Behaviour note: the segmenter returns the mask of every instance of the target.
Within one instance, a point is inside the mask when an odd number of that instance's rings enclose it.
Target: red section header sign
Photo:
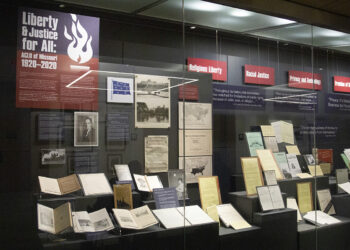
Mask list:
[[[315,73],[313,74],[308,72],[296,71],[288,71],[289,75],[288,80],[288,86],[294,88],[310,89],[321,90],[322,88],[322,76],[319,74]],[[314,85],[313,87],[313,83],[314,81]]]
[[[188,71],[204,73],[210,73],[212,74],[212,78],[213,80],[222,81],[227,81],[227,63],[224,61],[219,61],[206,59],[198,58],[187,58],[187,61]]]
[[[350,77],[336,76],[334,76],[334,91],[339,92],[350,92]]]
[[[249,65],[245,64],[245,75],[244,80],[245,78],[245,83],[253,84],[268,85],[274,85],[275,83],[274,78],[274,68],[261,66]]]

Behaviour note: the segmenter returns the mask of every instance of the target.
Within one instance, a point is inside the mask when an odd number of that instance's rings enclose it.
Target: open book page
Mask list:
[[[140,207],[132,210],[130,211],[134,219],[137,224],[139,229],[141,229],[154,225],[158,223],[157,219],[156,219],[151,211],[147,205]]]
[[[114,226],[110,218],[106,209],[107,208],[104,208],[97,211],[90,213],[89,212],[89,216],[93,225],[94,229],[96,232],[101,231],[106,231],[110,230],[114,228]]]
[[[339,187],[347,193],[350,194],[350,182],[345,182],[347,183],[338,184],[338,188]]]
[[[149,188],[151,191],[156,188],[163,188],[163,186],[158,176],[156,175],[152,176],[147,176],[145,177],[148,184]]]
[[[174,228],[178,227],[189,226],[190,224],[180,213],[176,208],[166,208],[164,209],[159,209],[153,210],[153,212],[165,228]]]
[[[317,210],[315,211],[310,211],[303,216],[304,219],[314,224],[319,225],[328,225],[337,223],[341,222],[341,221],[321,211]]]
[[[80,233],[78,232],[94,232],[95,230],[91,221],[90,218],[89,213],[88,215],[87,211],[81,211],[79,212],[72,212],[73,224],[73,226],[74,232]]]
[[[134,229],[138,229],[138,226],[133,217],[130,211],[125,209],[112,209],[113,211],[113,213],[120,226],[120,227],[125,228]]]
[[[214,222],[214,220],[207,215],[198,205],[194,205],[192,206],[186,206],[184,212],[184,207],[179,207],[177,208],[180,213],[185,216],[185,217],[189,222],[190,224],[195,225],[201,224]]]
[[[219,223],[220,226],[220,221],[218,212],[217,207],[216,205],[212,205],[214,206],[207,207],[206,212],[209,216],[211,218],[215,221]]]
[[[61,195],[61,193],[59,185],[57,179],[53,178],[44,177],[42,176],[38,176],[41,192],[51,194],[57,195]]]
[[[285,208],[285,207],[282,196],[280,189],[278,185],[271,185],[273,186],[268,186],[272,202],[274,209],[280,209]]]
[[[107,194],[111,194],[113,193],[110,185],[104,173],[98,173],[94,174],[79,174],[79,176],[85,195],[92,195]]]
[[[297,204],[296,199],[292,197],[288,197],[290,198],[287,198],[287,208],[293,209],[297,210],[297,220],[298,222],[303,220],[302,219],[299,209],[299,208]]]
[[[150,190],[146,181],[145,176],[136,174],[133,174],[137,187],[139,191],[148,192],[150,192]]]
[[[219,216],[222,221],[225,225],[227,227],[231,226],[233,222],[234,226],[236,222],[245,221],[244,219],[236,210],[231,204],[222,204],[224,205],[220,205],[216,206],[218,211]]]
[[[270,194],[268,186],[264,186],[260,187],[257,187],[257,191],[260,203],[263,211],[273,210],[274,208],[272,200]]]
[[[80,190],[81,188],[79,181],[76,175],[77,174],[75,174],[60,178],[57,180],[62,194],[66,194],[74,192]]]
[[[55,234],[54,222],[54,218],[53,209],[40,204],[37,204],[37,211],[38,225],[38,229],[42,230],[43,231]]]
[[[118,180],[121,181],[132,181],[132,178],[129,167],[127,164],[119,164],[115,165],[114,166]]]
[[[53,211],[54,215],[54,222],[55,232],[58,233],[72,226],[71,207],[69,202],[66,203],[58,207]]]

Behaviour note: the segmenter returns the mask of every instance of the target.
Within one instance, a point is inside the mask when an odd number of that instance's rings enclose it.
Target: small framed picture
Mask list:
[[[74,147],[94,146],[98,146],[98,113],[96,112],[75,112],[74,115]]]
[[[131,78],[111,77],[107,77],[107,102],[110,103],[133,103],[134,100],[133,95],[134,91],[133,90],[134,80],[135,79]]]
[[[65,164],[66,160],[66,153],[65,149],[41,149],[41,164],[44,165],[61,165]]]

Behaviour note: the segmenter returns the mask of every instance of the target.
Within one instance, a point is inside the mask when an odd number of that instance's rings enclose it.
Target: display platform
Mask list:
[[[303,179],[299,178],[295,178],[289,179],[279,180],[278,183],[282,192],[287,194],[287,197],[292,197],[297,198],[297,183],[306,182],[311,182],[312,184],[312,194],[314,198],[315,196],[315,191],[314,193],[315,187],[315,182],[317,186],[317,190],[330,188],[329,187],[329,177],[327,176],[317,176],[319,177],[307,178]]]
[[[220,250],[232,249],[234,245],[234,250],[247,249],[252,250],[256,249],[260,249],[260,240],[261,228],[257,227],[258,226],[253,226],[250,228],[235,230],[231,228],[227,228],[220,226],[219,230],[219,234]]]
[[[254,224],[261,228],[261,243],[259,249],[274,250],[272,249],[279,250],[283,249],[286,250],[293,250],[297,249],[297,214],[296,210],[291,209],[284,209],[268,212],[260,212],[254,214]]]
[[[350,243],[349,230],[350,232],[350,218],[346,218],[341,216],[333,216],[338,219],[342,221],[336,224],[320,226],[317,226],[303,222],[298,225],[298,250],[328,250],[330,249],[335,250],[340,250],[349,249]]]
[[[350,218],[350,195],[346,193],[342,194],[332,195],[332,202],[333,204],[337,215],[345,217]]]
[[[183,228],[165,229],[157,225],[145,229],[140,231],[136,231],[128,230],[128,232],[121,235],[118,234],[118,230],[114,230],[110,232],[94,233],[96,237],[93,237],[92,233],[86,234],[73,234],[61,235],[66,237],[55,236],[45,233],[39,233],[39,237],[42,243],[44,249],[122,249],[124,250],[129,249],[152,250],[156,249],[163,250],[167,249],[172,250],[184,249],[184,239],[186,243],[186,249],[210,249],[217,249],[219,242],[219,228],[218,223],[209,223]]]
[[[228,197],[229,201],[246,220],[250,223],[252,223],[254,218],[254,213],[259,212],[261,212],[261,208],[259,200],[258,195],[255,195],[247,196],[246,191],[242,191],[238,192],[234,192],[228,193]],[[286,200],[287,196],[285,193],[281,193],[284,201],[285,206],[286,204]]]

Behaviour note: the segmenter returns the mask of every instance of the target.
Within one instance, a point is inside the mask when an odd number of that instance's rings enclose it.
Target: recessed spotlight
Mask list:
[[[285,47],[286,46],[290,45],[288,43],[284,43]]]
[[[318,69],[321,71],[324,69],[322,67]]]
[[[252,15],[252,12],[240,9],[234,9],[234,10],[229,13],[233,16],[240,17],[247,17]]]
[[[191,31],[192,30],[196,29],[196,26],[190,26]]]
[[[59,7],[60,8],[64,8],[65,6],[65,4],[59,4],[58,8]]]
[[[213,12],[221,10],[224,7],[221,5],[212,3],[203,1],[192,1],[187,4],[185,2],[185,8],[187,9],[203,11]]]

